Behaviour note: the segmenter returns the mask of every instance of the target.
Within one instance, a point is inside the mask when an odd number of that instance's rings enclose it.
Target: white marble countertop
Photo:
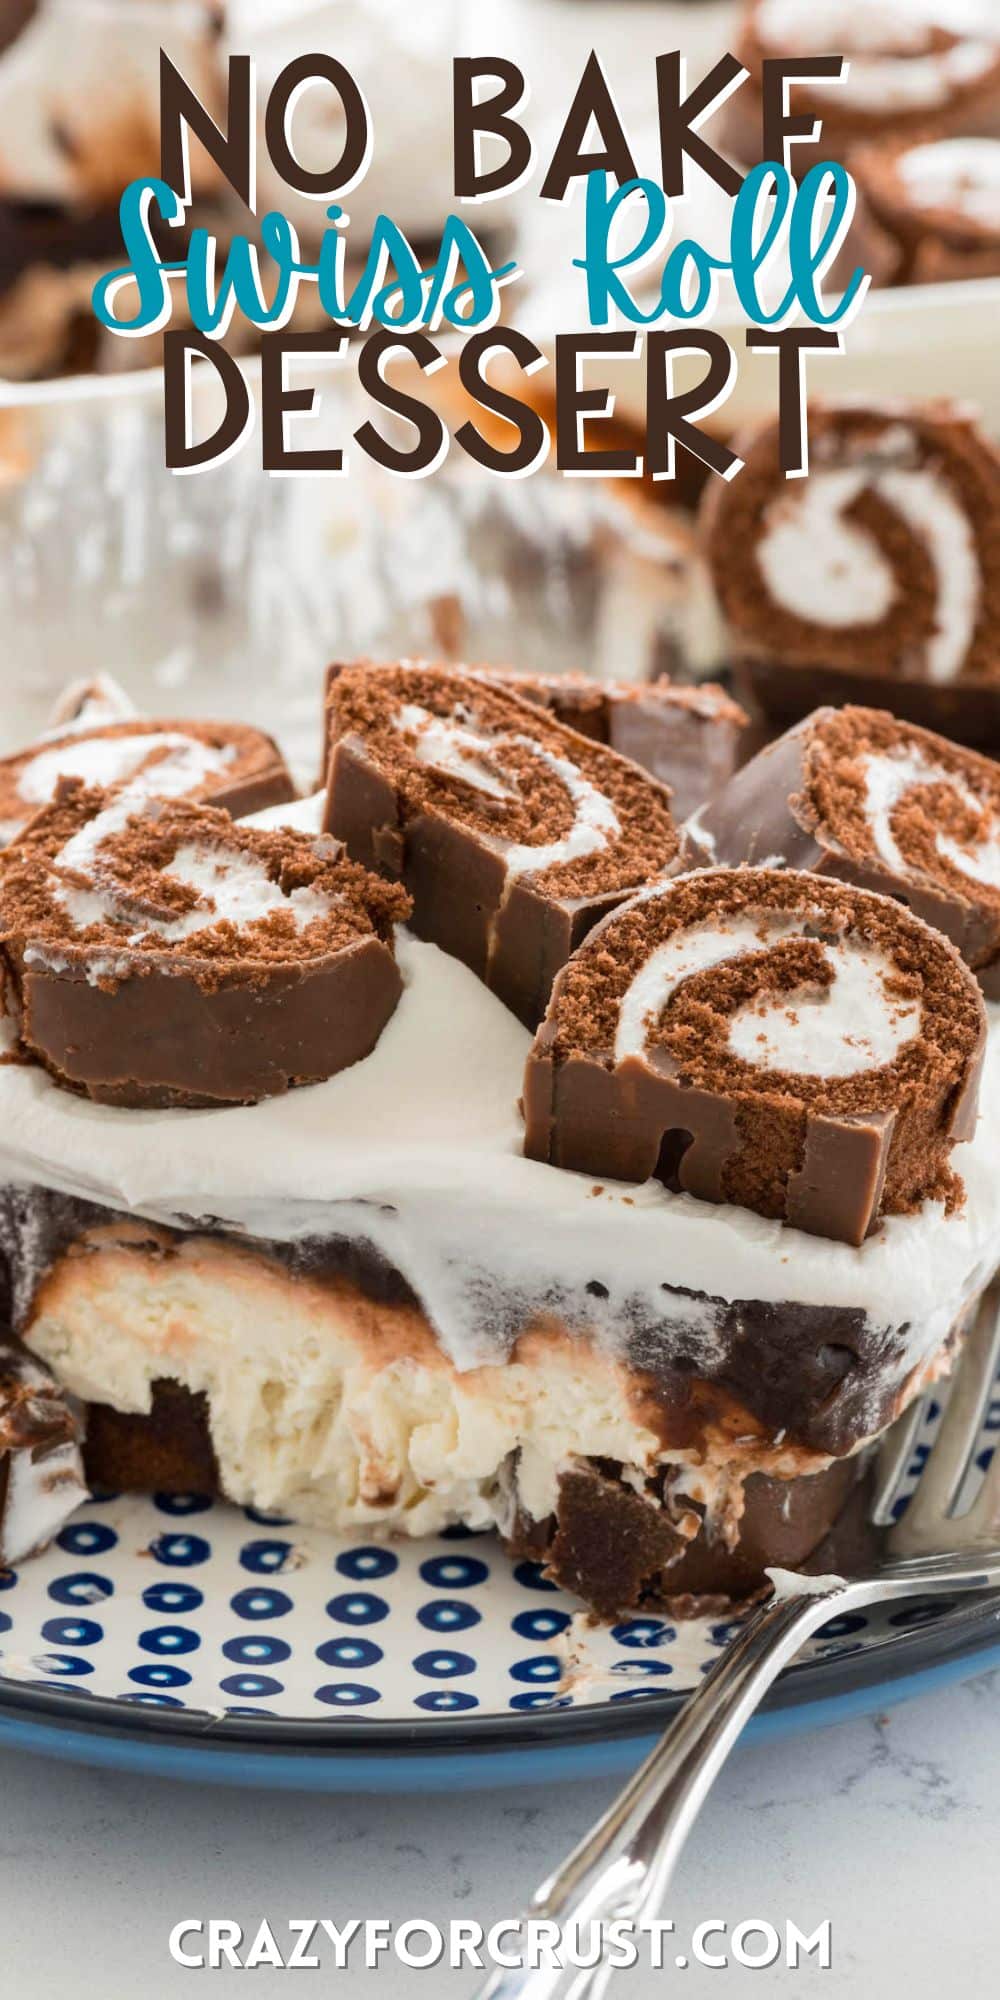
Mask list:
[[[171,1926],[185,1915],[231,1916],[252,1935],[265,1915],[279,1931],[291,1916],[476,1918],[485,1925],[516,1911],[552,1861],[563,1854],[612,1795],[609,1781],[428,1798],[317,1797],[206,1788],[76,1769],[8,1752],[0,1755],[3,1991],[37,2000],[77,2000],[82,1989],[168,2000],[192,1991],[192,1974],[171,1963],[166,1942]],[[995,1946],[989,1922],[1000,1837],[1000,1677],[1000,1670],[875,1716],[736,1753],[691,1840],[669,1908],[681,1938],[701,1919],[792,1918],[805,1930],[832,1919],[832,1967],[751,1971],[730,1967],[721,1991],[803,1993],[935,2000],[945,1988],[971,1998],[995,1989]],[[477,1984],[470,1971],[420,1973],[387,1964],[378,1975],[383,2000],[464,2000]],[[672,1975],[646,1969],[618,1975],[610,1990],[624,2000],[653,2000]],[[720,1973],[691,1968],[674,1974],[671,1990],[699,2000],[720,1990]],[[375,1989],[360,1966],[315,1981],[350,2000]],[[289,1993],[287,1973],[264,1969],[253,1975],[254,2000]]]

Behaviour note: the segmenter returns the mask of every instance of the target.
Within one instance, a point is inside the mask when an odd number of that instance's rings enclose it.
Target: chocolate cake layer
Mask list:
[[[63,1394],[50,1372],[19,1348],[0,1344],[0,1571],[22,1560],[44,1546],[87,1495],[80,1447],[83,1435],[83,1413]]]
[[[791,871],[714,869],[650,888],[593,933],[560,975],[524,1075],[525,1149],[530,1157],[598,1177],[643,1182],[655,1175],[705,1201],[737,1204],[807,1231],[859,1245],[881,1215],[910,1211],[930,1196],[961,1199],[948,1157],[955,1142],[972,1137],[987,1030],[977,983],[948,943],[890,900]]]
[[[858,184],[860,221],[851,246],[855,262],[876,272],[878,282],[907,285],[1000,275],[1000,138],[961,138],[892,142],[863,149],[853,158],[852,167]]]
[[[733,48],[751,75],[731,96],[719,116],[720,142],[748,165],[762,160],[762,64],[765,59],[842,55],[847,73],[837,82],[794,80],[790,96],[795,115],[822,122],[822,147],[791,147],[792,166],[804,173],[818,158],[851,159],[858,144],[875,138],[924,132],[968,134],[1000,132],[1000,33],[991,0],[974,0],[958,14],[949,0],[929,0],[915,8],[910,0],[879,0],[878,7],[853,0],[748,0]]]
[[[737,659],[766,715],[795,720],[819,704],[856,699],[984,748],[1000,746],[1000,455],[965,411],[952,403],[820,406],[810,410],[810,473],[802,481],[787,482],[780,467],[778,425],[770,422],[742,441],[743,472],[730,484],[714,481],[706,496],[700,525]]]
[[[666,790],[630,761],[565,727],[527,702],[478,678],[414,663],[392,667],[354,667],[334,677],[330,700],[332,746],[324,823],[355,860],[403,883],[413,899],[413,928],[467,964],[528,1026],[538,1023],[558,970],[595,923],[639,886],[677,865],[678,838]]]
[[[898,899],[950,940],[975,972],[987,998],[1000,999],[1000,764],[875,709],[820,709],[758,754],[688,828],[688,853],[703,863],[774,865],[813,870]]]
[[[137,716],[108,719],[98,686],[96,694],[86,686],[72,693],[82,703],[82,713],[70,714],[31,746],[0,761],[0,844],[12,841],[31,816],[54,798],[60,779],[72,778],[137,803],[146,798],[183,798],[213,805],[237,817],[294,800],[295,788],[283,757],[271,736],[242,724],[186,721],[151,721]]]
[[[550,712],[565,726],[628,757],[669,789],[674,819],[681,820],[722,789],[736,768],[741,736],[749,723],[746,712],[715,682],[681,686],[664,674],[649,682],[599,681],[580,673],[541,675],[478,666],[464,670]],[[333,685],[347,663],[337,663],[327,668],[325,708],[328,712]]]
[[[39,811],[7,854],[0,941],[20,1055],[41,1063],[58,1082],[108,1104],[183,1107],[249,1102],[337,1073],[370,1053],[402,990],[393,952],[393,924],[407,914],[407,897],[349,862],[333,841],[286,830],[248,829],[215,808],[88,790],[77,780],[62,780],[53,803]]]
[[[835,1463],[824,1472],[781,1482],[756,1474],[745,1483],[743,1512],[732,1545],[697,1529],[692,1539],[685,1532],[691,1517],[673,1517],[668,1496],[640,1494],[622,1479],[620,1466],[585,1461],[560,1475],[555,1512],[542,1523],[519,1517],[508,1540],[514,1554],[540,1561],[550,1579],[584,1599],[600,1617],[609,1619],[663,1607],[676,1616],[722,1614],[731,1603],[744,1601],[762,1589],[768,1568],[810,1569],[810,1559],[829,1537],[864,1473],[864,1462],[852,1459]]]

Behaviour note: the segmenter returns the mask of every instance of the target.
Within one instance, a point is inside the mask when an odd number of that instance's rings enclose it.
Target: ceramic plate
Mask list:
[[[230,1781],[386,1788],[487,1781],[624,1763],[707,1669],[736,1629],[730,1620],[673,1621],[651,1614],[597,1627],[530,1562],[512,1563],[493,1538],[455,1530],[430,1541],[384,1544],[337,1537],[194,1495],[104,1498],[81,1509],[45,1554],[0,1580],[0,1738],[60,1755]],[[801,1726],[857,1706],[879,1706],[938,1675],[977,1671],[1000,1653],[1000,1607],[995,1599],[957,1598],[832,1618],[777,1686],[764,1727]],[[917,1475],[939,1412],[931,1403],[909,1473]],[[984,1464],[1000,1426],[998,1392],[981,1443]]]

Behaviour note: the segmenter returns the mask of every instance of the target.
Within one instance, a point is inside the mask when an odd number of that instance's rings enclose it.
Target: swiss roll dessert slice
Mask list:
[[[336,675],[330,694],[331,746],[325,824],[355,860],[402,882],[413,899],[413,929],[467,964],[530,1027],[541,1019],[556,973],[599,918],[643,884],[677,865],[678,840],[668,791],[626,758],[562,725],[529,702],[474,675],[407,662],[397,667],[355,667]]]
[[[1000,747],[1000,455],[963,406],[915,403],[814,405],[810,411],[810,470],[804,479],[788,481],[781,468],[777,422],[758,428],[740,446],[745,468],[730,484],[715,480],[706,494],[701,525],[735,656],[767,716],[792,721],[824,701],[855,700],[888,707],[907,718],[986,749]]]
[[[53,802],[38,813],[5,855],[0,903],[0,942],[8,1007],[21,1056],[41,1063],[58,1082],[109,1104],[183,1107],[249,1102],[334,1073],[368,1054],[394,1009],[402,986],[394,958],[393,924],[409,910],[406,894],[350,863],[335,841],[287,830],[246,828],[215,807],[90,790],[77,780],[62,780]]]
[[[860,1245],[882,1216],[910,1212],[927,1199],[961,1200],[961,1188],[950,1161],[953,1146],[973,1136],[986,1034],[985,1010],[976,982],[949,943],[891,900],[795,871],[713,869],[649,887],[593,933],[561,974],[525,1071],[525,1149],[531,1157],[597,1177],[646,1183],[652,1176],[708,1202],[736,1204],[808,1232]]]
[[[784,865],[817,871],[896,898],[949,938],[975,973],[988,999],[1000,999],[1000,763],[878,710],[849,706],[819,709],[762,750],[730,782],[723,793],[694,816],[687,829],[689,857],[710,864]]]

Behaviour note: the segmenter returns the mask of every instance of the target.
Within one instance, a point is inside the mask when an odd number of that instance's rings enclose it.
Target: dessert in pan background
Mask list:
[[[326,205],[294,192],[272,169],[263,131],[268,93],[282,68],[306,49],[335,54],[353,75],[363,76],[378,141],[379,171],[350,192],[351,256],[361,261],[378,210],[390,213],[416,244],[435,245],[452,199],[450,64],[455,34],[452,0],[426,0],[420,9],[401,10],[393,0],[304,0],[270,10],[249,0],[4,0],[0,20],[0,375],[26,379],[94,368],[100,371],[148,366],[158,359],[157,338],[123,341],[104,334],[90,309],[94,281],[121,258],[118,201],[131,179],[160,173],[159,56],[162,47],[224,130],[229,54],[253,54],[258,92],[256,159],[260,213],[276,207],[290,216],[308,256],[327,225]],[[309,91],[296,110],[296,155],[307,171],[327,170],[344,148],[344,112],[334,91]],[[191,146],[193,204],[185,225],[210,228],[224,246],[250,219],[197,142]],[[163,254],[183,255],[184,232],[163,224]],[[320,323],[305,295],[296,322]],[[178,291],[173,323],[181,323],[182,299]],[[399,70],[405,69],[408,89],[395,87]]]
[[[746,712],[714,681],[682,686],[663,674],[648,683],[614,680],[598,681],[584,674],[544,674],[478,667],[460,669],[550,711],[561,723],[631,759],[670,789],[673,817],[679,821],[723,788],[736,768],[741,738],[749,722]],[[328,712],[333,684],[347,663],[328,666],[325,687],[324,729],[329,730]]]
[[[555,974],[597,919],[649,879],[677,865],[678,839],[667,791],[627,759],[572,730],[486,678],[410,662],[397,667],[345,668],[332,680],[329,707],[331,749],[324,823],[355,860],[402,882],[412,897],[415,934],[443,946],[471,967],[526,1025],[534,1026],[543,1013]]]
[[[727,788],[724,797],[700,810],[686,830],[688,856],[700,862],[789,866],[817,871],[897,898],[950,939],[973,970],[988,998],[1000,1000],[1000,764],[880,711],[850,706],[819,709],[753,758]]]
[[[864,1470],[866,1444],[944,1369],[1000,1253],[1000,1129],[973,1116],[985,1010],[976,983],[948,944],[898,905],[816,876],[720,870],[651,882],[583,943],[562,974],[538,1043],[460,954],[396,928],[399,999],[368,1054],[323,1081],[239,1106],[224,1103],[227,1051],[206,1055],[199,1084],[215,1069],[213,1107],[143,1109],[87,1101],[28,1053],[0,1065],[0,1228],[12,1328],[86,1410],[88,1478],[113,1489],[210,1490],[335,1531],[424,1535],[452,1522],[496,1530],[605,1615],[649,1602],[686,1612],[760,1588],[766,1564],[802,1565],[818,1548]],[[393,773],[441,769],[435,800],[458,858],[448,878],[463,901],[466,838],[511,852],[511,792],[547,784],[546,754],[569,768],[559,825],[623,810],[619,771],[663,810],[661,789],[623,759],[474,676],[354,668],[336,678],[349,716]],[[733,1134],[725,1093],[739,1072],[745,1128],[725,1164],[727,1205],[676,1190],[687,1149],[660,1145],[640,1182],[538,1159],[539,1086],[550,1025],[567,1022],[559,995],[589,971],[609,988],[624,979],[650,1058],[625,1056],[624,1070],[650,1070],[699,1009],[715,1033],[689,1099],[703,1162],[720,1128]],[[0,871],[45,914],[63,892],[94,894],[96,874],[61,873],[62,813],[93,826],[93,803],[73,785],[10,848]],[[635,960],[616,945],[660,908],[685,908],[697,959],[672,997],[635,985]],[[145,818],[200,827],[224,815],[170,802],[132,813],[99,874],[134,893]],[[320,797],[231,828],[223,848],[316,842]],[[141,965],[135,985],[166,986],[192,940],[157,946],[128,939]],[[77,974],[104,941],[83,929],[53,981],[77,1003]],[[592,1132],[608,1136],[607,1104],[625,1081],[609,1061]],[[988,1042],[982,1103],[1000,1088],[997,1037]],[[733,959],[733,928],[750,910],[758,931]],[[480,797],[495,801],[500,832],[483,833]],[[785,1165],[801,1224],[786,1221]],[[566,1061],[592,1065],[594,1042]]]
[[[851,158],[858,189],[858,213],[845,250],[840,253],[831,284],[842,269],[845,280],[856,265],[871,272],[876,283],[908,285],[1000,275],[1000,136],[993,138],[953,138],[898,142],[862,149]]]
[[[778,423],[766,423],[741,441],[744,470],[728,485],[715,480],[702,505],[701,530],[729,632],[734,663],[766,715],[779,722],[795,720],[822,702],[865,701],[984,749],[1000,747],[1000,457],[963,405],[902,402],[819,404],[810,408],[810,471],[805,478],[788,482],[780,468]]]
[[[723,141],[739,160],[754,163],[762,157],[761,60],[843,54],[849,61],[849,71],[839,82],[794,84],[795,113],[823,121],[824,157],[850,158],[856,145],[873,138],[928,129],[939,134],[1000,134],[1000,30],[992,0],[859,0],[749,0],[732,46],[750,74],[721,111],[717,126]],[[792,160],[812,164],[818,156],[813,148],[792,148]]]

